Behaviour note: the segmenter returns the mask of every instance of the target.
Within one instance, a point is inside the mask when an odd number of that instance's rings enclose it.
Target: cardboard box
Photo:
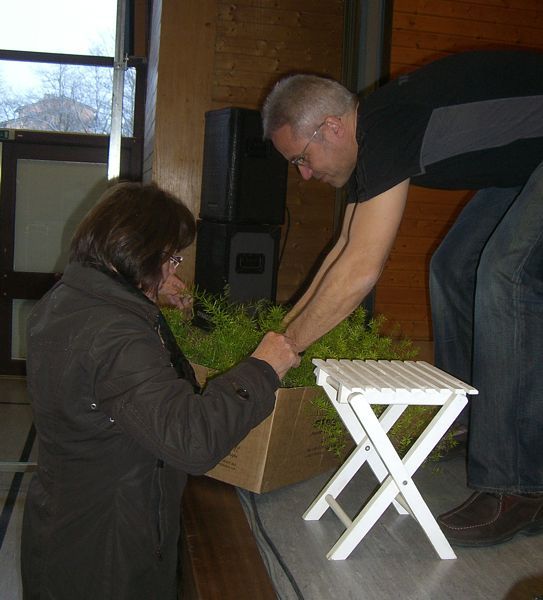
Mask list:
[[[282,388],[277,391],[275,409],[261,424],[256,427],[215,467],[206,474],[210,477],[256,493],[264,493],[291,484],[302,481],[339,466],[343,460],[324,448],[322,435],[314,425],[319,417],[318,412],[310,400],[323,391],[317,387],[304,387],[302,388]],[[193,365],[199,381],[205,380],[206,370],[198,365]]]

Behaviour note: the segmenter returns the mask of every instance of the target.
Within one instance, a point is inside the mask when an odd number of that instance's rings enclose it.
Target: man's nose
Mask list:
[[[299,165],[298,168],[301,175],[304,180],[310,180],[313,175],[313,171],[310,167],[302,165]]]

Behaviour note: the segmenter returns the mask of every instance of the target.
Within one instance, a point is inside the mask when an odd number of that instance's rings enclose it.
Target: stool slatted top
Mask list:
[[[429,404],[436,404],[437,395],[444,395],[448,397],[451,393],[464,394],[478,394],[477,390],[462,381],[424,361],[376,360],[357,360],[313,359],[317,372],[320,368],[330,377],[329,383],[334,386],[334,382],[349,388],[351,392],[357,392],[367,394],[371,397],[372,391],[380,394],[387,393],[419,392],[433,396]],[[406,401],[403,396],[401,402]]]

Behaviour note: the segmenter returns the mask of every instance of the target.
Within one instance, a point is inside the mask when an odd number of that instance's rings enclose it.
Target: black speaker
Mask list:
[[[236,302],[249,302],[262,299],[275,301],[277,281],[277,266],[280,235],[280,226],[275,226],[223,223],[198,220],[195,274],[195,284],[201,289],[213,294],[223,294],[227,285],[229,300]]]
[[[270,141],[262,139],[262,126],[260,113],[255,110],[240,108],[227,108],[209,111],[205,115],[205,131],[200,215],[202,219],[236,223],[283,224],[284,218],[288,162],[275,149]]]

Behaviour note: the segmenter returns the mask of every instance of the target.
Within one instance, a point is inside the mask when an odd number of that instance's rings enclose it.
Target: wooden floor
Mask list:
[[[189,478],[183,501],[183,520],[184,534],[182,544],[182,594],[183,600],[236,600],[240,598],[247,598],[265,600],[274,600],[276,596],[273,584],[262,559],[256,542],[235,489],[231,486],[205,477]]]
[[[306,522],[300,517],[332,473],[327,473],[313,479],[262,495],[251,494],[206,478],[191,479],[184,500],[185,537],[184,548],[185,599],[219,600],[265,600],[276,597],[282,600],[498,600],[532,600],[543,593],[543,536],[519,537],[504,545],[483,549],[457,549],[458,560],[441,561],[416,523],[410,516],[399,516],[390,508],[346,561],[327,561],[325,555],[343,531],[342,523],[329,511],[318,522]],[[3,472],[0,478],[0,600],[21,600],[19,565],[19,541],[23,501],[29,475],[20,476]],[[22,381],[0,380],[0,460],[19,460],[23,454],[32,422]],[[415,480],[435,515],[454,506],[470,493],[465,486],[465,470],[463,456],[427,467],[416,473]],[[340,498],[342,504],[353,517],[374,484],[371,473],[361,471]]]

